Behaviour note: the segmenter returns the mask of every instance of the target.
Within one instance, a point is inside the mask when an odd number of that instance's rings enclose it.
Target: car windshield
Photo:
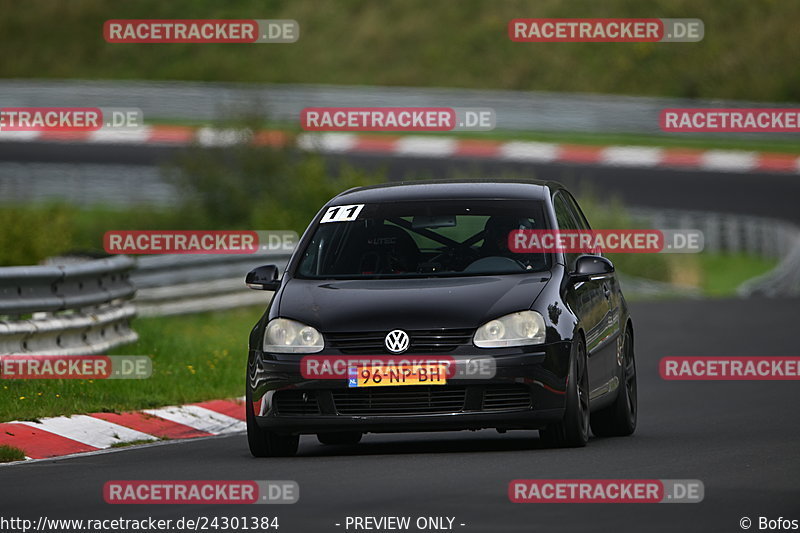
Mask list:
[[[311,240],[305,249],[294,277],[316,279],[399,278],[511,274],[546,270],[550,268],[551,255],[539,253],[515,253],[508,249],[508,232],[521,229],[547,229],[542,201],[533,200],[452,200],[442,201],[382,203],[334,206],[327,209],[317,226]]]

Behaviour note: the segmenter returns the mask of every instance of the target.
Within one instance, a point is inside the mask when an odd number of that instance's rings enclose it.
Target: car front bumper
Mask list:
[[[446,385],[423,386],[419,385],[348,388],[347,378],[329,379],[308,379],[303,377],[301,370],[302,357],[250,352],[248,400],[252,402],[256,421],[260,427],[283,434],[308,434],[337,431],[390,432],[496,429],[538,429],[561,419],[564,414],[566,378],[569,361],[570,342],[559,342],[540,347],[534,352],[524,352],[519,349],[502,349],[480,353],[480,358],[493,357],[495,370],[493,377],[470,379],[459,378],[449,379]]]

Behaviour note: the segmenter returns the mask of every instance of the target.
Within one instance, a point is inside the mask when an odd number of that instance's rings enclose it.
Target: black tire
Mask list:
[[[585,345],[582,339],[578,339],[573,345],[566,390],[566,408],[563,420],[539,431],[540,438],[547,447],[582,447],[587,444],[589,435],[589,420],[590,416],[588,374],[588,364]]]
[[[251,398],[252,398],[248,384],[246,396],[246,419],[248,443],[251,454],[255,457],[286,457],[296,455],[299,444],[299,435],[281,435],[271,431],[265,430],[257,425]]]
[[[636,367],[632,333],[626,329],[621,350],[622,356],[622,364],[619,370],[620,385],[618,389],[617,396],[613,404],[591,415],[591,429],[596,436],[601,437],[630,436],[636,429],[638,411]]]
[[[354,445],[360,442],[363,434],[360,432],[329,432],[316,434],[320,443],[326,445]]]

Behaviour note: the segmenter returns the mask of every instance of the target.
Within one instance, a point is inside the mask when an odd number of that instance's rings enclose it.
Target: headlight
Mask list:
[[[264,352],[291,353],[303,354],[320,352],[325,346],[321,334],[314,328],[293,320],[281,318],[277,318],[270,321],[265,328],[263,347]]]
[[[520,311],[490,321],[478,328],[474,336],[474,345],[481,348],[494,348],[541,344],[545,339],[545,328],[544,321],[541,315],[534,311]]]

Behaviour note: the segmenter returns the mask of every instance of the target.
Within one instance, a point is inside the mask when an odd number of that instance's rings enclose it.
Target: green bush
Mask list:
[[[370,174],[344,165],[332,172],[320,156],[295,151],[291,142],[284,147],[259,146],[251,143],[244,133],[238,143],[224,149],[194,148],[179,158],[166,174],[179,191],[182,203],[176,208],[183,220],[192,222],[198,229],[222,229],[291,230],[302,232],[322,205],[332,197],[346,189],[385,181],[385,177],[379,174]]]
[[[15,206],[3,206],[0,211],[0,266],[35,264],[43,258],[61,253],[68,249],[75,236],[74,217],[76,210],[68,206],[52,204],[40,206],[35,208]]]

